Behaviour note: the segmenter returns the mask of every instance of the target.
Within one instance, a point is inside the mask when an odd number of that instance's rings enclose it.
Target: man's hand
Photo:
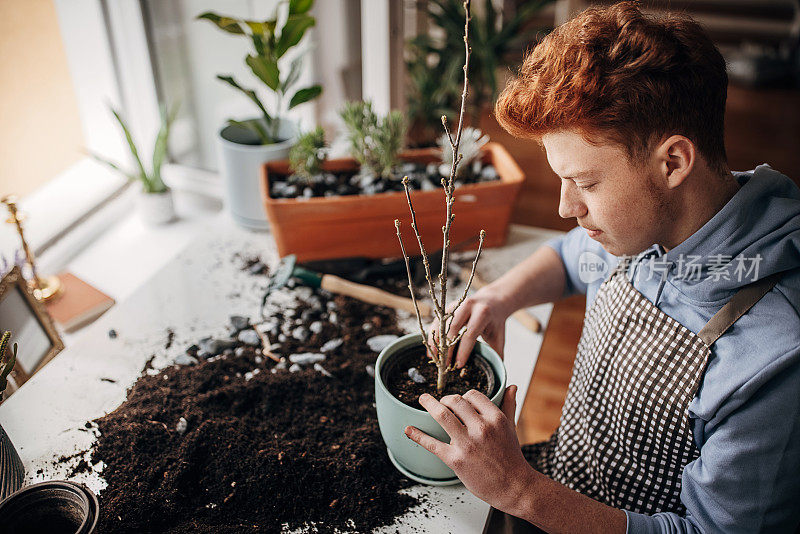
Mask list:
[[[500,298],[499,294],[491,285],[485,287],[466,299],[456,311],[452,322],[447,333],[448,338],[454,339],[461,329],[466,324],[466,331],[458,344],[458,351],[456,355],[456,367],[460,368],[465,365],[479,336],[483,338],[502,358],[505,340],[505,321],[514,310],[509,310],[504,300]],[[439,331],[439,323],[435,318],[431,331],[429,342],[435,346]],[[448,362],[452,361],[452,348],[448,356]]]
[[[472,389],[463,395],[451,395],[443,397],[440,402],[426,393],[420,397],[420,403],[446,431],[451,439],[450,444],[446,444],[411,426],[406,427],[405,432],[408,437],[437,456],[453,470],[469,491],[482,500],[498,509],[514,515],[520,514],[521,495],[532,489],[529,482],[534,474],[533,469],[524,458],[516,434],[514,419],[516,404],[515,398],[517,387],[513,385],[506,389],[501,411],[484,395]]]

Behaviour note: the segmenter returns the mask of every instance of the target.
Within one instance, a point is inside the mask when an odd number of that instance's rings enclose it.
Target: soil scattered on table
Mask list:
[[[269,336],[271,352],[284,358],[279,364],[262,354],[262,347],[246,343],[253,336],[231,336],[237,342],[204,339],[189,349],[184,365],[168,366],[156,374],[145,372],[132,387],[123,406],[95,422],[101,431],[90,461],[106,463],[102,475],[109,485],[101,493],[100,533],[145,532],[196,533],[219,532],[273,532],[304,527],[317,532],[351,531],[368,532],[387,524],[419,502],[397,491],[413,485],[390,464],[378,427],[374,403],[374,383],[369,371],[378,355],[365,341],[379,335],[402,335],[393,311],[302,287],[307,297],[294,308],[286,308],[267,320],[263,331]]]

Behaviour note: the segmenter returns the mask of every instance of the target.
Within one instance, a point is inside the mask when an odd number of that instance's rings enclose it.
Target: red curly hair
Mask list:
[[[668,135],[679,134],[690,138],[711,167],[720,170],[725,168],[726,158],[723,135],[727,80],[725,61],[703,29],[689,17],[672,14],[658,21],[643,15],[635,2],[622,2],[606,8],[591,8],[554,30],[527,54],[517,76],[510,81],[498,99],[495,114],[501,126],[514,136],[540,140],[543,134],[563,129],[577,129],[591,142],[606,140],[624,146],[632,162],[642,162],[653,143]]]

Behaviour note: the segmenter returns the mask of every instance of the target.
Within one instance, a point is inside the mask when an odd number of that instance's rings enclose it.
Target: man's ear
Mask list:
[[[695,146],[693,142],[685,136],[678,135],[674,135],[667,138],[656,148],[655,155],[657,159],[659,169],[667,185],[671,189],[680,185],[687,176],[691,173],[695,166],[697,154]]]

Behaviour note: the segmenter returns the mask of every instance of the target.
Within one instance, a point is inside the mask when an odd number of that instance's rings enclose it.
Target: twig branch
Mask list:
[[[485,237],[485,231],[481,229],[479,244],[477,253],[473,261],[470,275],[461,297],[454,308],[457,309],[467,297],[470,288],[474,278],[478,261],[480,257]]]
[[[411,214],[411,224],[419,245],[434,311],[438,322],[438,332],[425,332],[413,289],[409,258],[402,239],[399,220],[394,221],[405,263],[409,281],[409,286],[424,344],[431,358],[437,367],[437,390],[440,394],[445,388],[448,373],[454,369],[454,364],[448,366],[447,357],[450,348],[460,341],[467,329],[463,327],[453,339],[448,339],[447,332],[452,324],[455,312],[465,299],[474,277],[476,266],[481,253],[486,231],[481,230],[478,250],[473,263],[471,275],[463,294],[451,312],[447,312],[447,268],[450,256],[450,231],[455,217],[453,211],[455,179],[462,156],[459,151],[463,127],[468,89],[468,73],[471,50],[469,46],[469,25],[471,18],[471,0],[465,0],[463,4],[465,12],[464,37],[465,52],[464,77],[457,131],[454,138],[450,131],[446,117],[442,115],[442,123],[452,150],[452,160],[449,179],[442,177],[441,182],[445,195],[446,215],[442,231],[443,244],[441,266],[438,278],[440,293],[438,300],[436,293],[436,284],[431,274],[429,260],[418,228],[407,177],[402,178],[404,189]],[[434,351],[428,341],[429,336],[433,338],[435,345]]]
[[[416,237],[419,246],[422,259],[426,274],[426,279],[429,285],[429,293],[431,298],[435,305],[434,310],[439,320],[442,320],[443,310],[438,305],[435,295],[435,285],[431,273],[429,260],[417,226],[416,215],[411,198],[408,182],[408,177],[404,176],[402,182],[406,196],[411,215],[411,225]]]
[[[409,282],[408,287],[415,309],[416,315],[420,329],[423,334],[423,342],[427,351],[436,362],[436,356],[429,345],[426,336],[424,335],[425,331],[422,321],[421,315],[413,288],[413,282],[410,269],[409,258],[405,250],[400,230],[400,221],[395,218],[395,224],[397,235],[404,258]]]

